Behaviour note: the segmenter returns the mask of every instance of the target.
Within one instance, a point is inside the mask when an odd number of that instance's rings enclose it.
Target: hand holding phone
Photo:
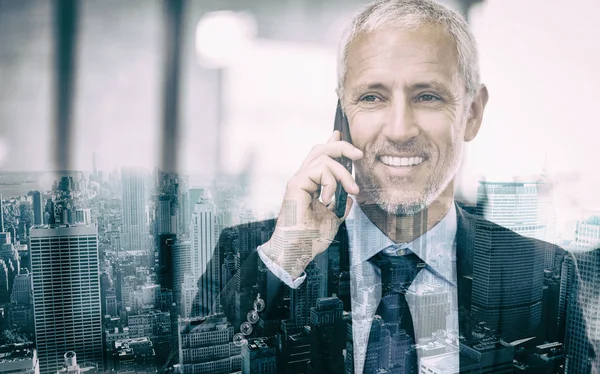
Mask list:
[[[332,242],[345,215],[348,207],[347,193],[358,194],[358,188],[352,176],[352,162],[363,158],[363,152],[351,144],[350,139],[348,122],[338,101],[334,126],[335,131],[326,143],[317,145],[310,152],[297,172],[287,183],[284,199],[273,236],[262,248],[265,254],[294,278],[298,277],[313,258],[318,254],[326,250]],[[318,240],[310,240],[310,245],[298,240],[277,240],[278,235],[286,235],[295,230],[299,231],[293,237],[300,238],[315,235],[314,230],[318,230]]]
[[[342,109],[340,100],[338,100],[334,124],[334,130],[340,131],[341,135],[341,140],[351,143],[348,121]],[[344,217],[346,209],[347,199],[347,193],[344,189],[342,184],[338,181],[335,194],[335,213],[338,218]],[[352,160],[342,155],[340,158],[336,158],[335,160],[344,166],[347,171],[352,175]]]

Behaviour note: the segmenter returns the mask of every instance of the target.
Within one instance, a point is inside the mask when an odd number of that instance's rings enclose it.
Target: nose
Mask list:
[[[410,104],[403,100],[393,102],[388,108],[388,115],[384,127],[383,134],[391,141],[399,143],[405,142],[419,135],[420,129],[417,123],[414,111]]]

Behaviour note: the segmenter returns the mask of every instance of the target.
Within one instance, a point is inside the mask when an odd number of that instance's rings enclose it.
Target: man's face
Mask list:
[[[361,34],[350,46],[344,92],[345,113],[348,117],[353,144],[364,152],[364,158],[355,163],[356,181],[361,190],[360,195],[366,202],[375,203],[391,214],[408,215],[417,213],[443,195],[452,199],[453,191],[453,180],[460,163],[464,141],[472,139],[475,135],[467,129],[471,121],[467,121],[470,103],[466,103],[464,85],[459,76],[455,44],[445,31],[437,27],[425,25],[415,30],[390,28],[367,34]]]

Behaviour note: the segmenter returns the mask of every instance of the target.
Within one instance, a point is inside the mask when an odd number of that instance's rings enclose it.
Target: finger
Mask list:
[[[341,135],[340,131],[336,130],[334,130],[332,134],[328,140],[327,143],[328,143],[341,140]]]
[[[354,161],[361,159],[364,155],[361,150],[350,143],[345,141],[337,141],[335,142],[328,143],[321,145],[318,149],[314,150],[320,154],[318,155],[326,155],[332,158],[338,158],[344,156]]]
[[[322,202],[326,205],[330,204],[333,196],[337,187],[337,182],[335,178],[331,172],[327,171],[322,175],[321,182],[321,198]]]
[[[362,151],[346,141],[337,141],[315,146],[313,148],[301,166],[302,169],[311,163],[320,156],[325,155],[331,158],[338,158],[344,156],[354,161],[361,159],[364,155]]]
[[[353,204],[353,200],[349,195],[346,202],[346,208],[343,218],[342,216],[342,220],[345,220],[350,212],[351,208]]]
[[[337,182],[340,182],[345,190],[349,193],[354,194],[358,194],[358,188],[349,171],[344,168],[340,163],[328,157],[323,156],[316,165],[315,167],[310,168],[307,172],[307,176],[314,184],[323,185],[323,177],[326,172],[330,172],[336,180],[336,184],[331,185],[330,181],[327,188],[327,192],[323,191],[322,199],[329,199],[334,193]]]

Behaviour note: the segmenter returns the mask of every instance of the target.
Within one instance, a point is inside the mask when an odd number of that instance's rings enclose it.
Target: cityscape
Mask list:
[[[352,313],[346,311],[355,276],[341,265],[339,245],[334,244],[307,266],[305,283],[276,296],[266,285],[267,270],[254,251],[273,236],[275,244],[297,239],[310,245],[319,232],[294,230],[293,221],[275,232],[276,211],[259,218],[241,205],[246,186],[221,180],[204,186],[192,186],[187,176],[126,166],[107,174],[94,168],[93,172],[57,172],[51,188],[18,194],[3,185],[0,212],[0,373],[319,373],[325,359],[334,372],[353,373],[352,351],[357,355],[361,347],[353,347]],[[577,223],[573,239],[557,243],[578,256],[560,255],[550,243],[555,243],[552,182],[542,177],[526,181],[480,181],[476,206],[460,205],[469,213],[488,220],[476,220],[478,239],[468,245],[477,247],[472,273],[457,280],[471,291],[465,307],[452,297],[447,284],[426,276],[416,292],[409,291],[405,297],[417,304],[424,328],[419,328],[414,345],[407,341],[408,336],[376,315],[371,325],[369,339],[379,339],[379,346],[392,348],[363,352],[366,364],[381,368],[381,373],[404,372],[390,363],[395,352],[406,345],[419,358],[419,373],[458,373],[457,357],[470,372],[519,373],[583,373],[590,368],[590,340],[600,339],[600,330],[589,317],[599,312],[594,283],[600,275],[598,264],[586,250],[600,246],[600,215],[590,214]],[[520,247],[519,258],[509,258],[491,250],[491,243],[507,239],[490,221],[527,237],[538,239],[543,251]],[[508,297],[488,285],[497,269],[511,267],[511,274],[531,293],[511,292]],[[366,246],[376,239],[363,234],[350,218],[346,225]],[[282,297],[282,307],[267,312],[264,305],[274,297]],[[252,267],[257,278],[240,276],[242,267]],[[354,315],[369,309],[368,302],[352,307]],[[1,178],[18,186],[18,172]],[[509,320],[497,318],[498,309],[509,310]],[[453,309],[461,321],[446,323]]]

